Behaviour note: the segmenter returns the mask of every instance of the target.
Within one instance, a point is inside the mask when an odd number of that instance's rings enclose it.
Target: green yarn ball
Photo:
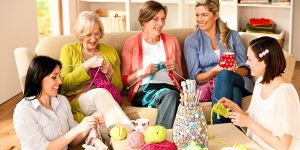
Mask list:
[[[126,138],[128,133],[126,128],[118,124],[116,125],[110,130],[110,134],[113,139],[118,140],[122,140]]]
[[[149,126],[145,132],[144,135],[145,133],[145,141],[147,144],[152,143],[159,143],[165,141],[167,136],[167,129],[165,127],[158,125],[154,125],[156,126]]]
[[[248,150],[248,149],[247,145],[239,144],[235,144],[233,147],[237,150]]]
[[[183,149],[186,150],[208,150],[208,148],[200,148],[202,147],[195,142],[193,141],[185,148]]]

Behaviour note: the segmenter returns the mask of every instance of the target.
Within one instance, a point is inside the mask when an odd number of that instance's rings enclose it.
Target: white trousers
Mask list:
[[[105,89],[101,88],[95,88],[81,95],[78,99],[82,112],[87,116],[89,116],[96,113],[101,113],[104,117],[106,126],[109,127],[118,123],[120,124],[127,125],[130,123],[130,119],[128,117],[123,111],[117,102],[115,101],[110,92]]]

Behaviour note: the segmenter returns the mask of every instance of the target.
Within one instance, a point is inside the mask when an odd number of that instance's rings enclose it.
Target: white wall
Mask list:
[[[300,10],[300,0],[294,0],[293,17],[294,17],[293,24],[293,29],[294,27],[293,32],[294,30],[293,37],[293,52],[292,50],[293,55],[295,55],[297,61],[300,61],[300,41],[299,43],[300,39],[300,16],[299,18]]]
[[[0,50],[0,71],[1,69],[0,78],[0,104],[4,102],[19,93],[21,90],[15,62],[13,50],[17,47],[26,47],[32,50],[38,41],[38,35],[37,24],[36,11],[35,0],[25,0],[27,1],[19,0],[2,0],[0,3],[0,18],[1,22],[0,33],[0,41],[1,45]]]

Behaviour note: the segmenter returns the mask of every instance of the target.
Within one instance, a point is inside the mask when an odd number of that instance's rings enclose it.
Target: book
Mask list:
[[[240,0],[240,3],[243,4],[270,4],[270,0]]]

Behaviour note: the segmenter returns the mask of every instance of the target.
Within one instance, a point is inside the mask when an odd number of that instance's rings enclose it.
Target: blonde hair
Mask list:
[[[228,50],[232,49],[228,41],[228,39],[230,35],[231,30],[228,28],[227,24],[220,19],[220,16],[216,21],[217,29],[219,33],[219,36],[221,44]],[[195,8],[201,6],[205,6],[209,8],[207,9],[215,15],[220,11],[220,7],[219,0],[197,0],[195,6]],[[196,28],[199,29],[198,25],[196,25]]]
[[[92,32],[93,28],[96,23],[100,25],[99,26],[101,34],[100,38],[102,38],[104,34],[104,30],[103,25],[101,21],[99,16],[95,13],[90,11],[84,11],[79,14],[81,15],[79,15],[74,28],[76,37],[81,41],[82,41],[84,37],[88,34]]]
[[[154,1],[151,0],[146,2],[140,7],[139,13],[138,20],[141,26],[142,27],[143,27],[143,23],[147,22],[153,19],[154,16],[161,10],[163,10],[166,16],[167,16],[167,7],[162,5],[161,3]]]

